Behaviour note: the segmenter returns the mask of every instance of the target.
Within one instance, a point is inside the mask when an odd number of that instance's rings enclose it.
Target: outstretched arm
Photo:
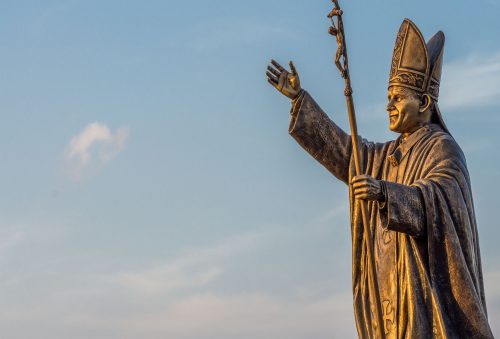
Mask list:
[[[329,118],[309,94],[300,87],[300,82],[298,74],[292,62],[290,62],[291,73],[273,59],[267,69],[268,82],[284,95],[292,99],[291,124],[290,122],[289,132],[298,143],[320,163],[339,179],[348,184],[350,157],[351,159],[351,138]]]
[[[298,99],[293,102],[291,114],[292,115],[289,130],[290,135],[310,154],[319,162],[340,180],[347,184],[349,179],[349,170],[352,146],[351,137],[347,134],[331,120],[321,108],[307,92],[303,91]]]

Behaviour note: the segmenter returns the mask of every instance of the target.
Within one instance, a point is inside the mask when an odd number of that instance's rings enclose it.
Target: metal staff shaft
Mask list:
[[[379,325],[377,326],[380,338],[385,338],[383,318],[380,295],[376,271],[373,246],[371,239],[373,239],[368,218],[367,203],[362,200],[358,200],[361,211],[364,230],[364,237],[367,248],[368,264],[369,273],[368,277],[369,283],[369,287],[373,294],[375,300],[374,310],[375,308],[375,316]],[[357,126],[353,100],[352,95],[346,95],[346,99],[351,132],[353,156],[357,175],[363,174],[363,165],[360,161],[360,154],[358,142]],[[348,77],[345,83],[349,82]]]
[[[331,35],[337,36],[338,48],[335,64],[341,72],[341,76],[345,79],[345,94],[352,141],[352,150],[355,164],[356,176],[364,173],[363,164],[360,160],[360,147],[358,141],[357,125],[348,64],[347,50],[345,40],[345,36],[342,19],[342,12],[337,0],[332,0],[335,6],[328,16],[332,21],[332,26],[329,31]],[[367,203],[362,200],[357,200],[361,210],[363,226],[364,226],[364,238],[367,249],[368,265],[369,275],[368,273],[369,288],[373,294],[374,298],[374,303],[375,317],[378,323],[378,334],[381,339],[385,339],[385,334],[380,295],[378,284],[372,239],[372,234],[368,218]],[[332,17],[337,17],[337,29]],[[340,62],[340,56],[343,60],[343,66]]]

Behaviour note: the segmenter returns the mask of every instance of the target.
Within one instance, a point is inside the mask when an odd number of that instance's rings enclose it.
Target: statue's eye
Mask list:
[[[397,102],[401,102],[402,101],[402,97],[398,96],[396,96],[395,99]]]

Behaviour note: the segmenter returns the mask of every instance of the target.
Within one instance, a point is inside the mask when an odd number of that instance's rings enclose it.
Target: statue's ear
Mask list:
[[[421,98],[419,110],[420,113],[422,113],[429,109],[429,108],[431,104],[432,100],[428,94],[423,94]]]

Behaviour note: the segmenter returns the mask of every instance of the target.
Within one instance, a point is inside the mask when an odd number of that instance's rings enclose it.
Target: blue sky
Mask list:
[[[327,34],[329,1],[140,1],[96,0],[50,1],[4,0],[0,1],[0,111],[4,120],[0,127],[0,188],[0,338],[159,338],[188,339],[265,338],[352,338],[355,334],[351,296],[350,241],[346,187],[315,162],[288,136],[289,102],[266,83],[264,71],[270,57],[284,63],[294,60],[304,86],[341,127],[348,129],[342,83],[332,62],[336,42]],[[413,18],[427,38],[442,29],[447,37],[440,106],[446,123],[466,154],[473,186],[491,326],[500,337],[500,254],[497,209],[499,183],[500,39],[499,0],[481,0],[473,3],[450,1],[363,1],[343,1],[351,69],[360,133],[370,140],[383,141],[397,137],[389,132],[385,101],[390,59],[396,34],[403,17]]]

